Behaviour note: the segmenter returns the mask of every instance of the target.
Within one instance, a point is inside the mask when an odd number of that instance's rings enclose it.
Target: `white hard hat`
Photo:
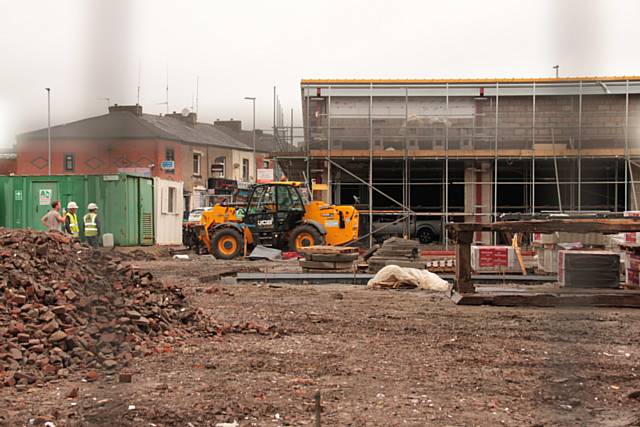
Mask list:
[[[97,210],[98,208],[96,204],[94,203],[90,203],[87,208],[89,210]]]
[[[78,209],[78,206],[76,202],[70,201],[67,206],[67,209]]]

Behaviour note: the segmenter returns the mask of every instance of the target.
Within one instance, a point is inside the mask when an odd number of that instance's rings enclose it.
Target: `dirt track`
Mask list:
[[[313,425],[314,393],[322,392],[322,426],[527,425],[594,425],[615,426],[640,425],[640,401],[626,397],[631,391],[640,390],[640,311],[611,309],[522,309],[455,306],[441,295],[418,291],[381,291],[343,285],[302,286],[290,285],[220,285],[218,273],[239,269],[249,270],[270,265],[270,269],[287,269],[290,264],[244,264],[213,261],[203,258],[190,261],[143,261],[135,263],[164,279],[182,284],[193,303],[223,321],[255,321],[276,326],[277,335],[233,334],[192,341],[144,359],[137,359],[127,371],[133,373],[132,384],[119,384],[116,377],[102,377],[94,382],[82,382],[77,374],[67,381],[36,387],[0,389],[0,425],[26,425],[32,417],[36,422],[53,421],[57,425],[213,426],[217,423],[238,421],[243,426]],[[66,398],[73,386],[79,386],[78,398]]]

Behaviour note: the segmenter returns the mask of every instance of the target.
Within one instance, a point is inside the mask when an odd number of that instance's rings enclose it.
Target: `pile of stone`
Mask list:
[[[368,271],[372,273],[376,273],[384,267],[388,265],[394,265],[402,267],[407,267],[421,269],[425,269],[427,265],[426,261],[421,258],[419,244],[417,241],[405,239],[398,237],[393,237],[384,241],[382,245],[368,260]]]
[[[30,384],[67,376],[77,371],[103,369],[113,370],[128,364],[133,357],[151,353],[156,349],[187,336],[193,329],[207,323],[198,311],[190,309],[180,288],[154,280],[151,274],[138,271],[128,263],[124,263],[117,252],[105,253],[93,250],[87,246],[72,242],[63,234],[0,228],[0,385]]]

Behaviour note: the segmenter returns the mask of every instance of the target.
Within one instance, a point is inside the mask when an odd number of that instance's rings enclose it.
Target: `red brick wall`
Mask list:
[[[180,143],[174,141],[158,140],[157,143],[157,149],[155,165],[156,165],[153,170],[153,175],[166,179],[179,181],[183,181],[183,173],[184,155],[182,147]],[[165,171],[160,168],[160,163],[166,160],[166,153],[167,149],[173,149],[174,153],[175,169],[174,173]]]
[[[14,173],[16,173],[17,164],[17,160],[15,159],[0,159],[0,175],[8,175]]]
[[[52,141],[52,174],[57,175],[74,174],[94,174],[117,173],[120,168],[148,168],[153,165],[151,169],[152,175],[174,180],[180,180],[181,172],[180,145],[176,142],[151,139],[117,140],[57,140]],[[48,153],[46,140],[23,140],[17,142],[17,162],[16,173],[20,175],[48,175],[47,163]],[[165,173],[160,167],[160,162],[165,160],[165,150],[173,146],[176,158],[176,173]],[[64,157],[67,152],[75,155],[75,167],[73,171],[64,170]]]
[[[264,163],[265,160],[269,163],[269,167],[267,168],[272,168],[273,166],[272,160],[267,157],[270,155],[266,154],[256,153],[256,157],[257,167],[258,169],[262,169],[265,168]]]

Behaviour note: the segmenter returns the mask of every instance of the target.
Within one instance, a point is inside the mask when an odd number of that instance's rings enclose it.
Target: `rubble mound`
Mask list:
[[[189,308],[182,290],[174,286],[155,280],[151,274],[138,271],[128,263],[123,262],[118,253],[96,251],[59,233],[0,228],[0,385],[30,384],[66,376],[78,370],[115,369],[127,365],[133,357],[151,353],[160,346],[164,346],[189,333],[188,326],[203,322],[196,310]]]

